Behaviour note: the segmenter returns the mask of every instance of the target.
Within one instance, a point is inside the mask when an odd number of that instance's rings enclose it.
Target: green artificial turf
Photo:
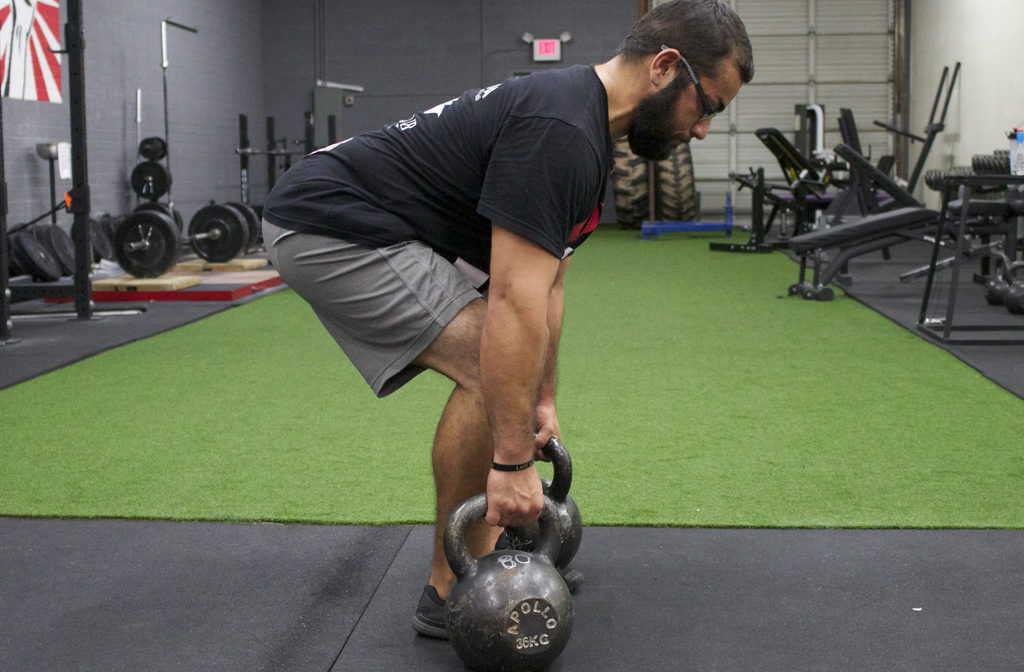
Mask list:
[[[580,251],[568,276],[566,321],[560,357],[560,422],[575,465],[573,491],[588,524],[702,526],[1024,527],[1024,404],[972,369],[846,296],[827,304],[780,297],[795,277],[795,266],[782,256],[709,253],[706,240],[677,235],[641,242],[634,232],[599,231]],[[451,384],[431,372],[384,401],[375,398],[301,300],[289,290],[152,338],[114,350],[0,392],[4,418],[0,464],[0,515],[379,523],[431,522],[433,510],[429,455],[432,431]]]

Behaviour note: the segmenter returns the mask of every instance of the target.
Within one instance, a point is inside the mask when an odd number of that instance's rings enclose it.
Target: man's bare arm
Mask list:
[[[480,365],[483,394],[492,436],[495,462],[506,464],[520,464],[530,460],[534,453],[534,413],[544,377],[550,340],[548,320],[551,291],[559,271],[559,260],[532,242],[497,226],[492,226],[491,275],[486,318],[481,343]],[[488,523],[506,526],[527,524],[538,517],[543,501],[536,469],[532,468],[517,472],[491,471],[488,480]]]
[[[564,312],[564,277],[572,257],[567,257],[560,263],[557,275],[550,292],[548,307],[547,320],[549,339],[544,373],[542,378],[538,402],[540,404],[554,404],[556,394],[557,378],[557,360],[562,328]]]

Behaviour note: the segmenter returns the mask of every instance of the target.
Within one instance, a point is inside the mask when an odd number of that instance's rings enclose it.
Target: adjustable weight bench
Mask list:
[[[782,248],[795,252],[800,258],[799,281],[789,287],[789,295],[799,295],[806,299],[829,301],[835,296],[833,290],[828,286],[852,258],[913,240],[921,240],[925,234],[921,229],[929,228],[936,229],[939,222],[939,213],[925,208],[891,178],[846,144],[839,144],[834,151],[848,162],[852,171],[857,171],[862,184],[881,191],[891,197],[890,209],[883,212],[872,214],[857,221],[806,233],[789,239]],[[812,281],[806,281],[807,265],[810,260],[814,260]],[[826,256],[825,249],[838,248],[835,254]]]
[[[939,221],[939,212],[918,207],[906,207],[865,217],[857,222],[803,234],[789,239],[786,248],[796,253],[800,259],[799,281],[789,287],[788,295],[800,295],[804,298],[827,301],[835,297],[833,290],[828,286],[850,260],[861,255],[887,248],[907,241],[923,239],[924,232],[917,230],[927,228],[935,228]],[[807,262],[814,260],[812,281],[806,281]],[[831,248],[839,248],[836,253],[826,258],[824,251]]]

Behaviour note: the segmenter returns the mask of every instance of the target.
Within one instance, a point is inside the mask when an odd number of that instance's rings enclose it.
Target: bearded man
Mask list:
[[[378,397],[387,396],[427,368],[447,376],[455,384],[437,427],[432,453],[436,498],[436,529],[431,571],[413,618],[414,629],[427,636],[445,638],[444,601],[455,581],[443,552],[443,532],[450,512],[468,497],[486,491],[488,508],[485,520],[466,537],[476,556],[492,549],[504,526],[524,526],[537,519],[543,505],[541,482],[532,462],[549,438],[561,434],[555,401],[557,355],[562,323],[565,275],[572,256],[599,223],[602,198],[613,161],[613,140],[626,136],[635,154],[653,160],[665,159],[676,144],[706,137],[711,123],[753,76],[752,51],[745,27],[726,0],[677,0],[660,5],[636,22],[615,56],[603,64],[548,70],[476,90],[385,127],[316,151],[291,168],[275,185],[265,204],[263,232],[270,259],[290,287],[305,299]]]

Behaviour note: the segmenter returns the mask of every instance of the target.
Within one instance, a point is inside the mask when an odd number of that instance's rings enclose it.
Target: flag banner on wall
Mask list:
[[[3,96],[17,99],[41,101],[61,103],[61,56],[53,52],[61,49],[59,35],[60,0],[0,0],[0,72],[2,79],[0,90]]]

